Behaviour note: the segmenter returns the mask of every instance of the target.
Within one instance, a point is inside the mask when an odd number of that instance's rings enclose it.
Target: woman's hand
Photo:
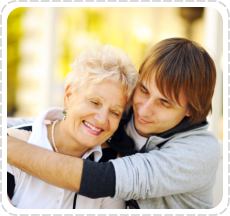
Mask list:
[[[9,201],[12,206],[14,206],[9,197],[7,193],[8,202]]]

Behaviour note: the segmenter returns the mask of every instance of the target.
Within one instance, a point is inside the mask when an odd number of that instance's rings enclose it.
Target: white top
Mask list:
[[[12,202],[16,208],[30,209],[72,209],[73,205],[74,197],[75,193],[49,184],[32,176],[13,166],[7,163],[7,171],[13,175],[15,179],[15,189],[14,194],[12,198]],[[47,130],[46,126],[47,120],[53,121],[59,119],[61,120],[63,118],[62,109],[58,108],[51,108],[42,113],[34,122],[32,126],[33,130],[30,136],[30,132],[20,130],[16,129],[9,129],[8,132],[9,135],[13,135],[18,137],[17,134],[22,134],[19,136],[24,137],[26,133],[29,138],[28,143],[36,145],[49,150],[53,151],[50,143],[47,137]],[[77,195],[76,205],[75,209],[89,209],[93,208],[100,209],[98,208],[111,209],[120,209],[125,208],[125,200],[118,198],[112,198],[108,197],[104,198],[92,199],[79,195]],[[102,156],[101,146],[97,146],[88,150],[81,158],[86,159],[90,154],[94,153],[94,161],[98,162]]]
[[[133,114],[130,120],[125,128],[127,135],[131,137],[135,144],[135,149],[139,151],[145,144],[147,140],[148,139],[144,137],[139,135],[136,130],[134,124],[134,116]]]

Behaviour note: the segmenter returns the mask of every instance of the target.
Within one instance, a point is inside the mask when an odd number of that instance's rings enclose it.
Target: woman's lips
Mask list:
[[[153,122],[150,122],[146,121],[143,119],[137,114],[137,118],[139,122],[139,123],[144,124],[149,124]]]
[[[103,132],[103,130],[101,131],[96,131],[91,128],[87,126],[83,123],[84,128],[89,132],[94,135],[98,136],[99,135]]]
[[[104,130],[104,129],[94,124],[95,123],[87,122],[96,128],[100,130]]]
[[[97,136],[101,134],[104,130],[103,129],[99,127],[94,125],[94,124],[87,122],[88,123],[97,129],[102,130],[100,131],[96,131],[94,130],[90,127],[85,124],[85,121],[83,121],[83,125],[86,130],[92,134]]]

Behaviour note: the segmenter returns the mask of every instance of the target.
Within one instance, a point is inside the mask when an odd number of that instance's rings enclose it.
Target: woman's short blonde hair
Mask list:
[[[129,55],[119,48],[108,45],[93,45],[84,50],[75,60],[72,66],[72,72],[68,73],[66,78],[65,87],[68,85],[70,86],[70,91],[75,91],[80,88],[89,83],[97,84],[105,80],[110,80],[116,83],[120,83],[125,89],[125,93],[128,99],[129,99],[138,81],[139,75],[133,64]]]

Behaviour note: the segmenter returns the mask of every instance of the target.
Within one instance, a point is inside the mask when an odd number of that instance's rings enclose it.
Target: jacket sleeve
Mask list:
[[[115,171],[112,163],[111,162],[99,163],[87,160],[84,160],[82,177],[81,182],[80,188],[78,194],[91,198],[95,198],[108,197],[108,196],[113,197],[115,194]]]
[[[190,192],[204,187],[211,182],[214,184],[215,175],[218,165],[220,157],[220,151],[219,144],[216,138],[210,132],[209,136],[200,135],[174,139],[167,143],[159,150],[151,150],[147,153],[141,154],[139,153],[132,156],[120,158],[112,161],[115,170],[116,180],[115,197],[119,197],[126,200],[135,199],[135,200],[140,199],[161,197],[181,193]]]

